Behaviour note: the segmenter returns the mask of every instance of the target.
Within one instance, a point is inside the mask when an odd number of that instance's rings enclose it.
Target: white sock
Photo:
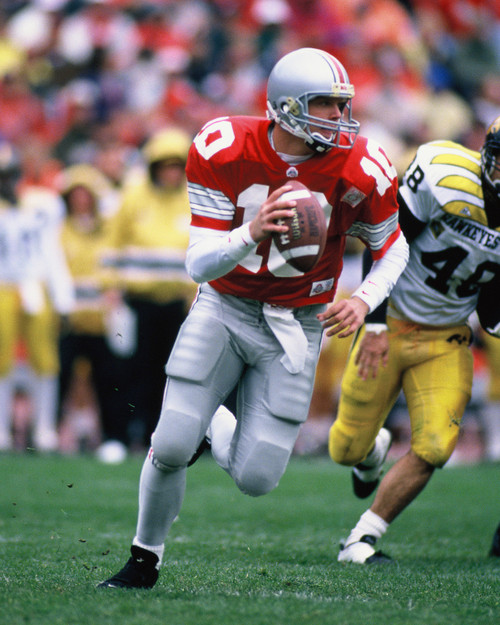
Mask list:
[[[363,513],[354,529],[351,532],[345,544],[347,546],[355,542],[357,542],[365,535],[370,535],[378,539],[386,532],[389,525],[386,521],[369,509]]]
[[[227,471],[229,467],[229,459],[231,443],[236,427],[236,418],[225,406],[221,405],[214,414],[210,425],[207,431],[207,436],[211,441],[211,449],[212,455],[219,466]]]
[[[493,461],[497,461],[500,460],[500,401],[495,401],[491,400],[486,402],[480,413],[480,420],[484,432],[485,450],[486,459]]]
[[[140,542],[136,535],[132,542],[132,544],[155,554],[159,559],[158,563],[157,563],[155,568],[159,569],[161,564],[164,552],[164,545],[154,546],[146,545]]]
[[[0,437],[6,442],[11,440],[12,415],[13,409],[14,387],[12,375],[9,374],[4,377],[0,378]]]
[[[184,496],[186,479],[186,469],[175,471],[162,470],[153,464],[148,455],[143,465],[139,483],[139,506],[136,533],[133,543],[156,554],[160,559],[163,554],[163,547],[167,535],[175,519],[179,514]]]
[[[35,423],[34,424],[34,434],[35,444],[43,449],[53,449],[57,448],[56,421],[57,415],[57,405],[58,381],[55,376],[47,375],[41,375],[34,378],[33,394]]]

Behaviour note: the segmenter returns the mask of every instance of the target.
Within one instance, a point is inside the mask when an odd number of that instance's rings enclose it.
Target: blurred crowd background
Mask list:
[[[500,113],[500,2],[494,0],[3,0],[0,9],[0,138],[15,146],[20,158],[22,191],[43,190],[64,198],[69,188],[67,175],[75,167],[86,166],[85,183],[98,197],[100,217],[114,221],[127,203],[123,197],[148,174],[152,175],[151,142],[166,129],[176,129],[191,139],[204,123],[215,117],[237,114],[265,115],[267,75],[277,59],[294,48],[309,46],[324,49],[341,59],[356,90],[352,115],[361,122],[362,134],[379,140],[401,176],[419,144],[437,138],[455,140],[477,151],[481,147],[487,127]],[[58,415],[59,450],[68,452],[99,449],[107,437],[102,435],[102,409],[96,401],[87,357],[71,365],[68,395]],[[349,344],[332,340],[322,356],[310,418],[297,445],[296,453],[324,453],[327,430],[334,417],[337,388]],[[475,394],[464,423],[465,451],[457,450],[470,461],[487,455],[480,414],[490,398],[491,363],[479,332],[475,347],[477,367]],[[18,391],[13,413],[14,449],[25,449],[29,444],[30,394],[23,374],[26,357],[21,336],[18,352]],[[359,248],[353,247],[347,259],[342,288],[347,291],[359,281]],[[136,423],[123,442],[128,451],[144,444],[144,433]],[[405,443],[404,407],[395,412],[393,426]],[[161,155],[178,165],[184,157],[175,152]],[[189,302],[189,288],[173,299]],[[129,411],[134,412],[134,401],[128,401]],[[107,459],[123,459],[118,452]]]

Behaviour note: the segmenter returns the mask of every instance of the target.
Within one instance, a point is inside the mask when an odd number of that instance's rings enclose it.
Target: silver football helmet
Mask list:
[[[268,117],[292,134],[303,139],[310,148],[321,153],[333,147],[351,149],[359,130],[359,122],[351,118],[351,101],[354,95],[354,87],[350,82],[345,68],[335,57],[321,50],[312,48],[302,48],[289,53],[280,59],[271,71],[267,86],[267,95]],[[309,114],[309,101],[320,96],[332,97],[345,100],[342,119],[336,121],[319,118]],[[310,125],[327,130],[331,133],[328,137],[317,131],[311,131]]]

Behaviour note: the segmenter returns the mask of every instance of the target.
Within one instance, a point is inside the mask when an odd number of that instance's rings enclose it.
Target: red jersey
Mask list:
[[[379,145],[374,141],[358,136],[352,149],[333,149],[322,155],[314,155],[301,163],[293,165],[283,161],[270,144],[269,133],[271,122],[263,118],[243,117],[217,118],[205,125],[195,138],[190,150],[186,167],[192,216],[191,225],[211,231],[229,231],[252,220],[269,194],[292,178],[296,178],[314,192],[324,209],[328,227],[325,251],[314,269],[304,274],[288,265],[277,249],[271,236],[263,241],[230,272],[210,283],[218,292],[289,307],[332,302],[342,268],[346,234],[358,237],[372,250],[373,259],[380,258],[399,236],[396,171]]]

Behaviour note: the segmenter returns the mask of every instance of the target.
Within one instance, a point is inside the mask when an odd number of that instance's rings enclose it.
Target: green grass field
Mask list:
[[[338,467],[326,459],[293,458],[279,488],[259,500],[243,496],[209,457],[204,457],[189,470],[187,494],[182,512],[170,535],[159,582],[152,591],[97,590],[94,585],[124,565],[135,527],[138,477],[142,460],[136,457],[119,466],[106,466],[86,457],[69,458],[6,455],[0,456],[1,493],[0,534],[0,624],[73,625],[84,624],[157,625],[331,625],[475,625],[500,623],[500,561],[487,557],[493,531],[500,520],[499,465],[451,467],[437,473],[420,498],[395,522],[379,545],[397,561],[389,566],[367,567],[336,563],[338,544],[371,500],[359,501],[351,494],[349,469]]]

